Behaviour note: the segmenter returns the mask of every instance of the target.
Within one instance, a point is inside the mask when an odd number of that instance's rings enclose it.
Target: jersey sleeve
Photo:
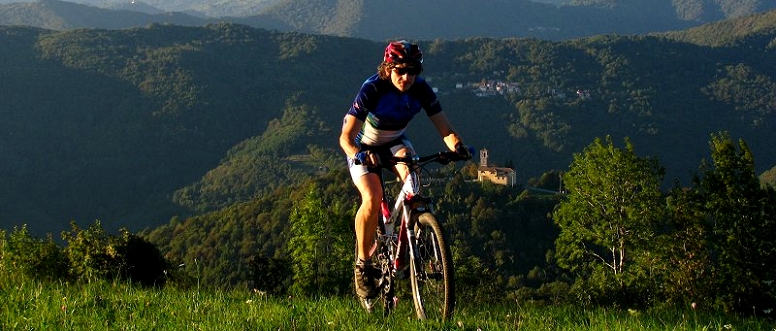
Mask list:
[[[442,112],[442,108],[436,94],[431,87],[424,79],[418,78],[413,86],[417,88],[413,91],[415,98],[420,101],[423,108],[428,117],[438,113]]]
[[[363,83],[350,108],[347,114],[352,115],[361,121],[365,121],[369,113],[373,108],[379,97],[378,90],[374,76],[368,79]]]

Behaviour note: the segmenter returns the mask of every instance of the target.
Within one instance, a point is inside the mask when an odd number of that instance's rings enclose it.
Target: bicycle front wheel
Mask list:
[[[415,228],[416,232],[415,244],[417,252],[410,264],[410,277],[416,313],[419,319],[439,319],[443,320],[451,317],[453,312],[455,299],[454,290],[454,279],[452,259],[451,254],[441,227],[435,216],[429,212],[418,215]]]

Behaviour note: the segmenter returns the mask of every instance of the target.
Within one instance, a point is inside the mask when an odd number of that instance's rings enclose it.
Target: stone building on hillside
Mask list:
[[[483,181],[487,180],[496,184],[503,185],[514,186],[516,183],[516,174],[514,170],[515,169],[503,167],[492,167],[488,165],[488,150],[483,148],[480,152],[480,164],[478,168],[478,181]]]

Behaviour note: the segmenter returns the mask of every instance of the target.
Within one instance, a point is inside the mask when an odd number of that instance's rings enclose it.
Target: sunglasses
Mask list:
[[[404,67],[396,68],[397,67],[393,68],[393,70],[397,74],[401,76],[402,75],[408,74],[412,76],[416,76],[420,73],[421,69],[416,67]]]

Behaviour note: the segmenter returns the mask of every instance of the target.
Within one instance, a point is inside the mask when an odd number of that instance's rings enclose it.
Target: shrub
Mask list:
[[[64,251],[70,261],[70,271],[77,279],[88,282],[100,279],[121,279],[130,280],[145,286],[160,286],[165,284],[165,271],[170,265],[155,246],[146,240],[129,232],[125,229],[120,229],[120,236],[109,236],[102,228],[100,222],[97,221],[86,229],[81,229],[72,221],[71,226],[71,231],[63,232],[62,237],[68,244]]]
[[[20,228],[15,228],[7,237],[5,231],[0,231],[0,271],[7,274],[11,274],[15,272],[20,272],[28,276],[46,279],[61,279],[69,277],[68,266],[69,268],[69,262],[67,258],[62,252],[60,248],[54,241],[52,237],[48,236],[45,240],[32,237],[25,224]]]

